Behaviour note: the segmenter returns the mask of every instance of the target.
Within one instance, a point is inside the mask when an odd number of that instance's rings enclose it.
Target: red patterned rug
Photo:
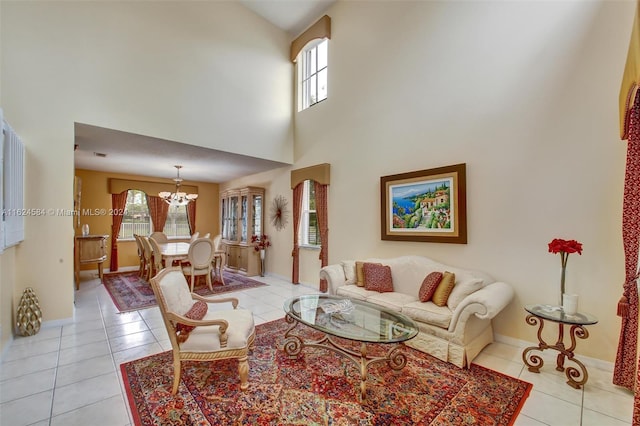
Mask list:
[[[103,283],[110,295],[114,303],[120,312],[125,312],[152,307],[157,305],[153,291],[149,283],[138,275],[137,271],[133,272],[128,272],[104,274]],[[206,284],[204,278],[196,282],[195,292],[204,296],[237,291],[267,285],[261,282],[246,277],[242,275],[226,272],[223,272],[225,284],[223,285],[218,281],[213,282],[213,291],[210,290]]]
[[[298,359],[289,359],[283,351],[283,337],[288,325],[283,319],[257,326],[255,347],[249,357],[250,373],[248,390],[244,392],[239,389],[237,361],[183,362],[181,383],[177,395],[171,395],[173,372],[171,351],[122,364],[121,368],[135,425],[440,425],[512,425],[531,389],[531,384],[476,365],[468,369],[461,369],[408,347],[403,348],[409,362],[402,371],[394,372],[385,364],[370,365],[365,402],[359,403],[360,376],[355,364],[344,357],[328,350],[304,347]],[[318,337],[317,333],[301,325],[296,331],[300,335]],[[373,351],[386,350],[385,345],[369,345]]]

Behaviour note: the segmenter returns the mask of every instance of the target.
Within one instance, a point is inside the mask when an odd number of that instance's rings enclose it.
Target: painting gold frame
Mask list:
[[[467,244],[466,203],[466,163],[393,175],[380,177],[381,201],[381,240],[388,240]]]

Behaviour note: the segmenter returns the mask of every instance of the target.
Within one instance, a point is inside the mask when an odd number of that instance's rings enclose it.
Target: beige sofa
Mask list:
[[[380,305],[402,313],[412,318],[419,326],[419,335],[406,343],[407,345],[460,367],[468,366],[483,348],[493,341],[492,319],[512,300],[514,292],[511,286],[503,282],[498,282],[486,273],[463,269],[439,263],[429,258],[420,256],[404,256],[388,259],[365,259],[364,262],[379,263],[390,266],[394,292],[377,293],[356,285],[356,261],[345,261],[323,267],[320,272],[320,278],[327,280],[329,294],[362,300]],[[433,271],[441,272],[448,271],[456,274],[456,283],[447,301],[447,305],[440,307],[431,301],[421,302],[418,297],[419,291],[424,278]]]

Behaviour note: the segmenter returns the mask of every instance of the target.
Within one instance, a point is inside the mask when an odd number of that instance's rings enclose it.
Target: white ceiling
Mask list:
[[[170,141],[156,138],[149,135],[139,135],[82,123],[75,123],[75,167],[81,169],[130,174],[134,174],[171,179],[175,177],[176,171],[173,165],[183,165],[180,173],[184,180],[219,183],[284,166],[288,164],[189,145],[175,141]],[[244,5],[288,33],[292,39],[298,35],[323,14],[336,0],[238,0]],[[106,154],[105,158],[94,153]]]
[[[278,27],[288,32],[292,37],[296,37],[320,17],[337,0],[238,0],[244,5],[269,21]]]

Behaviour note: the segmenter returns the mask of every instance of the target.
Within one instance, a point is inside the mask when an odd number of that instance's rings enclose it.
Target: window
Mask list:
[[[154,232],[153,225],[147,202],[147,198],[145,192],[138,190],[128,190],[125,212],[118,237],[118,239],[133,239],[133,234],[137,234],[147,236]],[[190,238],[190,230],[188,222],[186,206],[170,206],[168,212],[166,221],[162,231],[169,237],[182,238]]]
[[[318,43],[312,44],[301,52],[300,56],[298,72],[299,87],[298,90],[298,111],[301,111],[327,98],[327,72],[328,50],[328,40],[324,39]]]
[[[186,238],[190,238],[190,230],[187,215],[187,206],[170,206],[163,231],[167,237]]]
[[[133,239],[133,235],[136,234],[147,236],[152,233],[152,225],[146,198],[146,194],[142,191],[138,190],[128,190],[125,212],[119,232],[118,239]]]
[[[305,180],[304,184],[302,204],[302,211],[300,240],[299,244],[303,246],[320,246],[321,242],[318,230],[318,225],[315,201],[315,193],[314,182],[310,180]]]

